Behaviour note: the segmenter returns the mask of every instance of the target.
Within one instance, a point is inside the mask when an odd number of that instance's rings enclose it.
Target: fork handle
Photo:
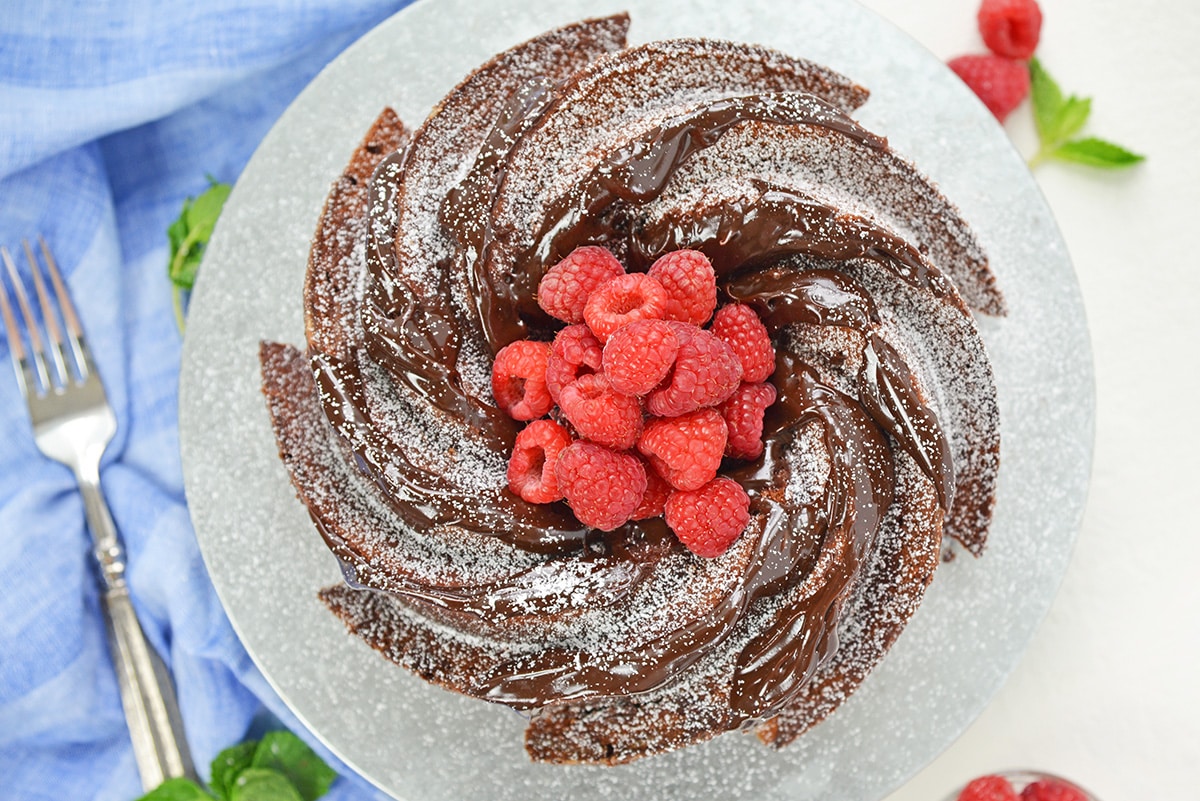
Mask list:
[[[93,536],[96,557],[102,582],[102,603],[109,644],[136,761],[144,789],[149,791],[169,778],[184,776],[196,778],[183,730],[181,717],[170,677],[161,659],[147,641],[133,608],[125,578],[125,553],[98,482],[98,477],[78,475],[88,524]]]

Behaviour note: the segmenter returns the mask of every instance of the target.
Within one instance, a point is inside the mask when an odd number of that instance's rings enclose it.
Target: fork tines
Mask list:
[[[3,280],[0,280],[0,314],[3,318],[10,350],[23,393],[40,396],[50,392],[61,392],[69,383],[82,384],[92,371],[77,315],[56,263],[44,239],[39,235],[38,241],[45,266],[41,265],[28,241],[21,242],[31,271],[35,293],[39,303],[44,330],[38,325],[24,285],[8,249],[0,245],[0,251],[24,324],[24,339]],[[48,276],[53,295],[48,289],[44,275]]]

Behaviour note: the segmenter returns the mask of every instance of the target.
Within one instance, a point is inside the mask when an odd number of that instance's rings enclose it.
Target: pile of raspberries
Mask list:
[[[991,53],[963,55],[950,60],[947,64],[972,90],[1001,123],[1018,106],[1030,92],[1030,75],[1027,61],[1033,57],[1039,41],[1043,17],[1037,0],[982,0],[976,18],[982,39]]]
[[[775,353],[765,326],[750,305],[731,304],[718,308],[714,268],[704,254],[693,250],[678,250],[660,257],[646,273],[627,273],[615,256],[604,247],[581,246],[547,272],[538,286],[537,302],[547,314],[567,324],[551,342],[515,341],[498,352],[492,368],[492,391],[497,404],[516,420],[531,421],[517,436],[506,474],[510,490],[528,502],[543,504],[564,499],[581,523],[607,532],[633,521],[661,516],[687,549],[702,557],[719,557],[739,537],[749,521],[749,498],[740,483],[717,474],[723,459],[752,460],[761,455],[764,412],[776,399],[776,389],[767,380],[775,368]]]

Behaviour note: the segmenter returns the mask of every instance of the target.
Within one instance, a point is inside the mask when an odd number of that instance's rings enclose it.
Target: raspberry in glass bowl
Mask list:
[[[1073,782],[1055,775],[1038,771],[1024,770],[1007,770],[975,778],[947,797],[944,801],[1100,801],[1097,797]]]

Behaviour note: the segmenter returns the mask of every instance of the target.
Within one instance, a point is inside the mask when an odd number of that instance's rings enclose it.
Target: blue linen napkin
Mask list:
[[[172,668],[193,756],[203,778],[216,752],[279,721],[315,745],[343,776],[328,796],[336,801],[382,797],[330,757],[283,705],[243,651],[211,587],[186,510],[178,452],[177,393],[180,347],[166,274],[167,228],[186,198],[207,188],[206,173],[232,183],[277,116],[320,68],[363,33],[412,0],[292,0],[210,0],[206,2],[10,2],[0,12],[0,243],[19,256],[20,239],[42,233],[54,249],[84,319],[120,427],[102,466],[102,482],[129,553],[129,580],[135,606],[150,639]],[[0,334],[0,797],[8,799],[87,799],[129,801],[142,793],[103,632],[82,505],[71,474],[36,451],[26,413],[9,365],[8,344]]]

